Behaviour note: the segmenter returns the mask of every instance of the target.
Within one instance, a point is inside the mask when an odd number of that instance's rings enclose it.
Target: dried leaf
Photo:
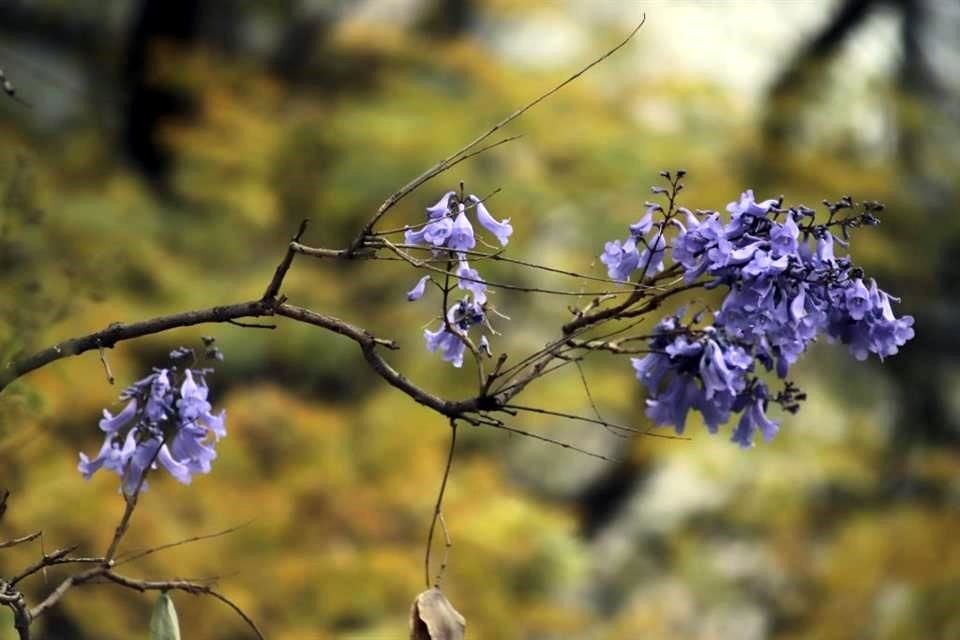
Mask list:
[[[465,633],[465,619],[451,604],[438,588],[432,588],[419,594],[415,600],[411,609],[410,627],[411,631],[410,640],[463,640]]]

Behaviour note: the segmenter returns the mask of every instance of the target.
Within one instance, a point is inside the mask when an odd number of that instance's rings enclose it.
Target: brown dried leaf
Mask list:
[[[411,609],[410,626],[411,630],[410,640],[463,640],[465,633],[465,619],[451,604],[438,588],[431,588],[419,594],[415,600]]]

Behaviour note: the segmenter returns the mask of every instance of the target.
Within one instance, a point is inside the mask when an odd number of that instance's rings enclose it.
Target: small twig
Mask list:
[[[375,226],[388,211],[405,197],[425,183],[466,159],[506,141],[502,141],[470,153],[487,139],[538,104],[578,78],[627,44],[644,24],[645,15],[638,26],[621,42],[558,84],[541,94],[494,125],[488,130],[449,156],[445,158],[409,182],[387,198],[374,215],[364,226],[354,239],[347,251],[347,257],[351,256],[360,248]]]
[[[292,244],[299,243],[306,230],[309,220],[304,218],[300,224],[298,230],[293,238],[283,258],[276,268],[274,274],[261,299],[267,301],[275,299],[279,293],[284,279],[291,266],[296,252]]]
[[[439,589],[447,566],[449,552],[453,545],[453,543],[446,525],[444,516],[441,510],[439,514],[439,520],[444,538],[444,550],[440,568],[435,582],[434,587]]]
[[[481,426],[488,426],[497,429],[501,429],[511,433],[531,438],[561,447],[582,454],[609,462],[621,462],[621,460],[590,451],[562,441],[512,427],[508,426],[501,421],[492,421],[488,422],[483,422]]]
[[[424,565],[424,570],[425,584],[427,589],[431,588],[430,567],[431,548],[436,525],[439,518],[441,518],[442,504],[454,456],[457,430],[457,424],[455,419],[450,419],[451,437],[447,460],[428,533],[426,547]],[[446,556],[444,559],[444,567],[446,563]]]
[[[489,287],[528,293],[538,293],[565,296],[578,297],[584,295],[621,295],[631,293],[631,289],[623,290],[611,290],[588,292],[569,290],[561,290],[527,286],[505,283],[459,275],[448,268],[444,269],[434,266],[427,261],[417,259],[408,254],[404,249],[418,249],[423,250],[428,248],[415,245],[400,245],[393,243],[386,239],[378,240],[399,257],[414,267],[424,269],[450,277],[455,277],[462,281],[484,284]]]
[[[513,404],[505,404],[504,407],[522,411],[565,418],[572,420],[586,422],[635,434],[659,438],[675,440],[691,440],[690,437],[656,433],[649,430],[643,430],[635,427],[613,423],[607,421],[569,413]]]
[[[8,584],[14,586],[23,579],[54,564],[60,564],[63,559],[71,552],[77,548],[77,545],[70,547],[56,550],[49,554],[43,553],[40,560],[29,566],[11,579]]]
[[[508,358],[508,353],[501,353],[492,371],[488,375],[486,380],[481,390],[480,396],[483,397],[488,395],[490,388],[497,378],[503,366]]]
[[[50,593],[45,599],[35,606],[29,609],[29,620],[35,620],[47,610],[57,604],[71,587],[87,582],[95,577],[103,575],[107,571],[107,567],[100,565],[83,572],[69,576],[62,581],[53,592]]]
[[[254,520],[250,520],[241,524],[213,533],[194,536],[129,554],[118,558],[112,566],[117,567],[167,549],[173,548],[194,542],[216,538],[232,533],[250,524]]]
[[[130,521],[138,503],[139,496],[147,477],[161,450],[165,444],[165,439],[162,439],[153,454],[150,460],[145,466],[131,495],[123,494],[125,501],[125,509],[109,546],[104,555],[103,566],[108,568],[112,566],[120,543],[129,528]]]
[[[106,357],[104,349],[102,345],[98,347],[99,351],[99,358],[104,370],[108,382],[111,386],[115,383],[115,379],[108,361]]]
[[[37,530],[36,532],[29,534],[19,538],[15,538],[4,542],[0,542],[0,549],[6,548],[18,545],[27,542],[29,542],[41,536],[42,532]]]
[[[605,422],[597,404],[592,394],[581,362],[578,359],[575,364],[587,398],[594,413],[598,421],[602,423]]]

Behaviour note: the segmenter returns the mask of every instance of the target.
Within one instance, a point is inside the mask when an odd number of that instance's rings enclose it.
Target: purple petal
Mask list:
[[[472,195],[468,198],[475,203],[476,208],[477,218],[481,225],[491,233],[496,236],[501,245],[506,246],[513,231],[512,225],[510,225],[510,219],[505,219],[501,221],[497,221],[488,211],[483,202],[475,195]]]
[[[425,293],[426,287],[426,283],[430,280],[430,276],[428,275],[422,277],[412,289],[407,294],[407,300],[412,302],[421,299]]]
[[[432,220],[441,218],[448,214],[450,199],[456,193],[453,191],[447,191],[440,199],[437,203],[432,206],[426,208],[428,218]]]
[[[103,419],[100,420],[99,426],[102,431],[112,434],[125,425],[135,416],[138,406],[135,398],[130,400],[123,410],[114,417],[105,408],[103,411]]]

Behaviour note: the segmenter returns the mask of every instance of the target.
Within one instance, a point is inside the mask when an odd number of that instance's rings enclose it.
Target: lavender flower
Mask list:
[[[467,208],[454,191],[448,191],[433,205],[426,208],[427,222],[418,229],[406,228],[404,240],[407,244],[426,245],[438,250],[447,250],[460,253],[472,250],[476,245],[476,238],[474,228],[467,214]],[[475,211],[477,220],[483,228],[495,236],[502,246],[506,246],[514,230],[508,219],[498,221],[491,214],[479,197],[470,193],[466,199]]]
[[[487,209],[484,203],[476,195],[470,195],[468,199],[475,205],[478,220],[485,229],[496,236],[501,245],[506,246],[513,231],[513,227],[509,224],[511,219],[505,219],[501,221],[494,219]]]
[[[458,282],[458,288],[470,291],[476,304],[483,305],[486,301],[486,285],[477,270],[470,267],[466,260],[462,260],[457,270]]]
[[[618,240],[605,243],[604,252],[600,257],[601,261],[608,267],[608,275],[611,279],[619,281],[628,281],[632,273],[640,264],[640,255],[637,249],[635,239],[631,237],[622,243]]]
[[[660,207],[651,204],[642,218],[629,226],[630,236],[623,241],[617,240],[605,243],[604,252],[600,257],[601,262],[607,266],[608,277],[614,280],[627,282],[636,269],[642,269],[641,280],[651,273],[662,271],[664,258],[667,245],[660,226],[653,223],[653,212]],[[642,246],[643,252],[638,248]]]
[[[466,214],[464,205],[460,205],[460,211],[453,223],[452,230],[446,245],[451,249],[458,252],[469,251],[475,247],[476,241],[473,227]]]
[[[195,473],[208,473],[215,455],[214,443],[226,435],[224,410],[214,414],[208,400],[209,390],[205,379],[211,370],[184,367],[178,362],[193,356],[193,349],[180,348],[170,354],[176,363],[168,368],[158,369],[121,392],[120,398],[127,401],[126,407],[115,416],[105,409],[99,427],[106,435],[99,452],[93,460],[81,451],[78,469],[87,480],[102,467],[121,475],[121,489],[127,496],[135,494],[147,469],[163,466],[179,483],[190,484]]]
[[[473,327],[486,324],[485,304],[465,298],[451,306],[447,312],[445,321],[435,332],[425,328],[424,335],[427,350],[431,352],[439,351],[443,360],[449,362],[458,368],[462,367],[464,354],[469,333]],[[485,340],[486,336],[482,336],[481,347],[486,351],[490,350],[489,342]]]
[[[471,328],[479,326],[491,328],[486,318],[488,285],[477,269],[471,268],[466,256],[477,244],[475,230],[468,215],[468,208],[455,191],[447,191],[436,204],[426,208],[427,221],[421,229],[405,229],[406,243],[431,247],[435,256],[445,253],[449,261],[457,260],[456,276],[458,288],[467,292],[468,296],[445,311],[446,317],[442,326],[434,330],[424,329],[425,347],[431,352],[439,352],[442,358],[456,367],[462,367],[464,353]],[[476,219],[484,229],[494,235],[502,246],[506,246],[514,230],[509,219],[499,220],[494,218],[479,197],[471,194],[465,199],[476,213]],[[428,276],[423,276],[407,294],[409,301],[419,300],[424,294]],[[491,356],[492,352],[486,335],[480,335],[479,351]]]
[[[440,198],[436,204],[426,208],[428,219],[435,220],[447,216],[449,212],[451,201],[456,192],[454,191],[448,191]]]
[[[647,414],[655,424],[670,425],[682,433],[689,411],[699,411],[711,433],[736,413],[740,417],[731,439],[745,448],[751,446],[758,430],[767,441],[775,436],[780,425],[765,414],[772,402],[793,413],[804,396],[789,380],[780,393],[772,396],[759,376],[766,370],[786,379],[792,366],[820,334],[844,344],[858,360],[874,354],[882,359],[894,354],[914,335],[912,316],[896,317],[891,304],[897,300],[879,288],[874,279],[865,282],[848,257],[837,257],[834,246],[841,243],[825,225],[816,225],[813,211],[801,206],[782,212],[779,199],[757,202],[749,189],[727,207],[729,221],[725,223],[717,212],[679,209],[666,213],[665,219],[676,232],[667,246],[654,239],[640,256],[632,240],[658,228],[645,219],[630,228],[637,233],[625,242],[607,242],[602,258],[612,278],[624,280],[650,257],[654,266],[667,255],[680,266],[689,284],[705,276],[704,287],[726,287],[727,292],[717,311],[684,325],[682,311],[661,320],[648,343],[651,354],[631,360],[636,377],[648,389]],[[831,216],[829,224],[845,224]],[[873,215],[865,206],[864,218]]]
[[[423,297],[425,293],[426,283],[430,280],[430,276],[428,275],[422,277],[412,289],[407,294],[407,301],[416,301]]]

